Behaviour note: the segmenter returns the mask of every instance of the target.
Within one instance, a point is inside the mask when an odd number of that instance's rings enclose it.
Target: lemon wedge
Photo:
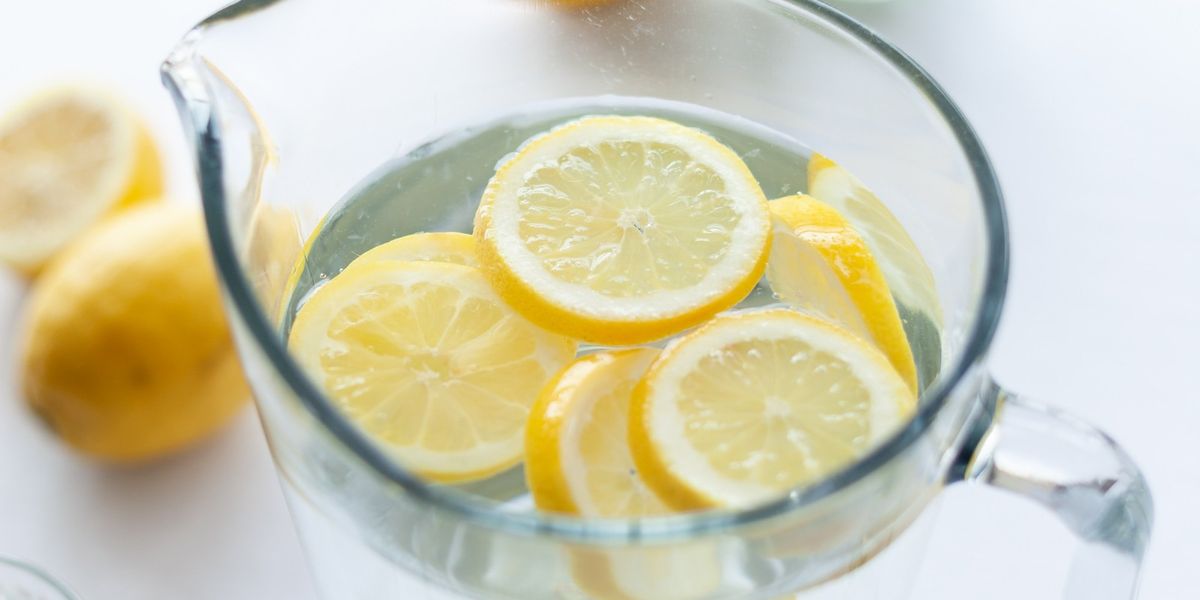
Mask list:
[[[628,444],[628,410],[633,389],[659,351],[653,348],[637,348],[590,354],[580,358],[566,368],[547,384],[531,412],[526,433],[526,476],[532,496],[538,509],[594,517],[635,517],[666,513],[666,508],[638,476]]]
[[[56,252],[90,226],[112,211],[162,194],[162,177],[157,152],[142,124],[119,102],[101,91],[72,87],[55,89],[29,99],[0,122],[0,261],[28,274],[36,273]]]
[[[299,310],[289,338],[290,349],[337,407],[373,438],[391,450],[399,462],[420,475],[438,482],[462,482],[487,477],[517,464],[523,455],[523,436],[529,409],[544,384],[575,356],[576,342],[530,323],[503,303],[477,269],[448,263],[378,260],[353,263],[312,295]]]
[[[635,391],[631,410],[630,439],[635,461],[643,478],[669,506],[681,510],[754,505],[835,472],[863,455],[899,426],[915,405],[912,393],[881,352],[859,338],[823,320],[789,309],[770,309],[725,314],[672,343],[653,364]]]
[[[875,259],[863,239],[837,210],[809,196],[795,195],[770,201],[770,207],[777,224],[766,276],[775,294],[785,302],[821,314],[875,344],[886,356],[908,385],[914,395],[917,391],[917,375],[914,358],[889,288]]]
[[[879,265],[892,293],[913,311],[927,315],[939,330],[943,323],[942,311],[933,274],[916,245],[904,227],[885,205],[860,181],[837,163],[820,154],[813,154],[808,164],[808,194],[833,207],[852,222],[875,257],[884,258]]]
[[[471,235],[457,232],[422,232],[403,236],[381,244],[362,254],[355,261],[391,260],[406,261],[431,261],[451,263],[474,267],[478,267],[474,238]]]
[[[700,323],[741,300],[760,279],[767,257],[771,228],[765,197],[750,171],[735,153],[704,132],[655,117],[595,116],[573,121],[532,139],[500,167],[485,190],[474,224],[480,261],[501,296],[526,317],[550,329],[599,344],[633,344],[658,339]]]

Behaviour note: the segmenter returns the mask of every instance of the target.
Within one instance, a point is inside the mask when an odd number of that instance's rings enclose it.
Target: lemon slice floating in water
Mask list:
[[[820,313],[876,345],[887,357],[915,394],[917,389],[917,377],[913,354],[889,288],[875,259],[863,239],[843,216],[833,208],[809,196],[795,195],[770,201],[771,211],[777,220],[772,252],[767,269],[767,277],[775,294],[783,300],[797,306]]]
[[[391,260],[406,261],[430,261],[451,263],[474,267],[479,266],[476,256],[475,242],[471,235],[457,232],[422,232],[403,236],[381,244],[360,255],[355,261]]]
[[[347,416],[395,455],[401,464],[437,482],[459,482],[487,477],[517,464],[523,455],[523,436],[529,408],[544,383],[575,356],[576,342],[528,322],[499,299],[482,274],[474,268],[442,262],[410,262],[375,260],[352,264],[330,282],[316,290],[298,312],[288,343],[292,352]]]
[[[939,330],[942,324],[942,311],[933,274],[915,243],[901,223],[878,197],[853,175],[835,162],[820,154],[813,154],[808,164],[808,191],[810,195],[830,205],[851,221],[874,255],[880,258],[887,257],[879,265],[892,293],[912,310],[928,315]]]
[[[584,355],[558,374],[543,390],[532,411],[526,435],[526,476],[535,502],[539,509],[593,517],[636,517],[667,513],[666,507],[638,476],[628,444],[629,405],[634,387],[659,352],[653,348],[637,348]]]
[[[626,344],[655,340],[698,324],[741,300],[759,280],[765,265],[771,230],[766,200],[753,175],[736,154],[706,133],[661,119],[645,117],[596,116],[574,121],[532,139],[499,169],[486,188],[474,222],[481,263],[500,294],[522,314],[548,328],[595,343]]]
[[[656,360],[636,390],[631,411],[630,438],[635,461],[643,478],[673,509],[690,510],[717,507],[742,507],[766,501],[792,488],[819,480],[858,459],[900,425],[916,404],[908,386],[879,351],[865,341],[825,321],[790,309],[769,309],[723,315],[672,343]]]
[[[628,442],[629,410],[633,390],[660,350],[653,348],[634,348],[594,353],[578,359],[547,384],[531,413],[526,439],[526,479],[538,509],[596,518],[637,518],[668,514],[670,510],[639,476]],[[689,544],[668,547],[596,548],[572,548],[569,554],[571,575],[576,585],[589,597],[619,600],[663,600],[705,597],[720,584],[716,547],[708,539]]]

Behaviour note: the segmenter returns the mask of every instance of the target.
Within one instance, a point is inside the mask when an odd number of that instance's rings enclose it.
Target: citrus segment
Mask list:
[[[770,217],[762,191],[740,157],[706,133],[658,118],[599,116],[576,120],[532,139],[499,168],[484,192],[474,225],[481,263],[501,295],[526,317],[547,327],[588,341],[609,344],[639,343],[661,338],[701,322],[736,303],[752,289],[764,270],[770,235]]]
[[[430,479],[443,483],[484,478],[517,464],[522,455],[524,429],[529,408],[544,383],[575,356],[575,341],[542,329],[519,316],[500,300],[477,269],[448,263],[379,260],[353,264],[327,284],[317,289],[299,310],[289,340],[290,349],[337,406],[362,429],[393,452],[401,464]]]
[[[796,306],[822,314],[874,344],[884,353],[915,394],[917,390],[917,378],[914,360],[899,314],[878,264],[863,239],[837,210],[809,196],[794,195],[770,201],[771,211],[777,222],[767,274],[772,289],[779,298]]]
[[[768,500],[794,487],[814,482],[852,463],[897,428],[916,403],[906,384],[877,349],[851,334],[823,320],[788,309],[770,309],[724,315],[671,344],[653,364],[635,392],[631,413],[630,438],[635,461],[644,479],[667,504],[678,510],[748,506]]]

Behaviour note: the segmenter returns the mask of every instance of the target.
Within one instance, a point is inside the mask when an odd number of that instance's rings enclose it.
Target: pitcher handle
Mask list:
[[[1065,600],[1127,600],[1136,597],[1140,566],[1152,529],[1153,501],[1141,471],[1110,436],[1072,416],[1007,391],[993,384],[989,396],[991,421],[980,428],[976,443],[968,447],[962,476],[964,481],[984,484],[1029,498],[1051,510],[1079,538],[1081,545],[1074,558],[1064,596]]]

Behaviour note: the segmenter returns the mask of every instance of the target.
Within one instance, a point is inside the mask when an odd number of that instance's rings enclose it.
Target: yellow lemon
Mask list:
[[[636,348],[593,353],[579,358],[547,383],[531,412],[527,427],[525,475],[536,506],[542,510],[599,518],[635,518],[667,514],[669,509],[639,476],[628,444],[629,410],[633,389],[660,351],[654,348]],[[620,549],[572,548],[569,555],[572,580],[588,597],[612,600],[664,600],[703,597],[719,584],[715,548],[703,541],[692,545],[667,548],[624,548]]]
[[[97,226],[67,248],[43,275],[29,298],[21,356],[24,393],[30,405],[68,443],[87,454],[118,461],[145,459],[166,453],[201,438],[227,421],[249,397],[221,308],[217,281],[210,259],[201,217],[194,209],[159,202],[128,211]]]
[[[429,261],[444,262],[474,267],[479,266],[476,256],[475,243],[472,235],[456,232],[421,232],[400,237],[374,247],[355,259],[355,262],[377,260],[418,261]]]
[[[0,121],[0,261],[28,274],[35,274],[62,247],[108,213],[144,200],[157,198],[162,192],[162,175],[155,146],[139,120],[119,102],[101,91],[72,87],[52,90],[31,98]]]
[[[820,154],[814,154],[808,164],[808,194],[833,207],[851,221],[874,255],[881,260],[879,265],[892,293],[902,302],[915,311],[928,315],[938,329],[942,323],[942,311],[933,274],[916,245],[904,227],[885,205],[859,180],[835,162]]]
[[[858,337],[823,320],[789,309],[768,309],[723,315],[669,345],[652,365],[635,392],[631,412],[630,441],[640,474],[662,499],[675,509],[690,510],[714,507],[744,507],[772,499],[790,489],[814,482],[859,458],[899,426],[916,404],[910,389],[881,352]]]
[[[531,412],[526,433],[526,476],[535,504],[542,510],[596,517],[635,517],[666,513],[666,508],[637,474],[628,443],[629,404],[633,389],[659,351],[652,347],[586,354],[564,369],[545,386]]]
[[[501,296],[530,320],[573,337],[604,344],[630,344],[658,339],[698,324],[741,300],[758,282],[765,266],[772,227],[764,195],[750,171],[735,153],[704,132],[661,119],[646,117],[596,116],[573,121],[530,140],[513,157],[502,164],[486,188],[474,223],[481,264]]]
[[[649,546],[631,546],[608,549],[591,548],[583,549],[572,548],[569,561],[573,581],[586,598],[601,600],[691,600],[714,597],[713,593],[720,587],[723,575],[718,545],[711,539],[700,539],[661,547]]]
[[[452,263],[372,260],[356,261],[328,283],[317,289],[299,310],[289,338],[289,348],[338,408],[415,473],[439,482],[462,482],[486,477],[518,464],[523,454],[523,436],[529,410],[543,384],[574,357],[577,344],[571,339],[545,330],[527,321],[501,301],[478,269]]]
[[[478,267],[474,239],[471,235],[457,232],[419,232],[394,239],[376,246],[355,258],[352,262],[358,264],[379,260],[427,262],[426,261],[444,262],[474,267]],[[286,284],[282,289],[288,292],[294,290],[307,264],[307,258],[323,227],[324,218],[317,225],[299,252]],[[289,297],[281,295],[281,309],[286,306]]]
[[[889,288],[875,259],[863,239],[837,210],[809,196],[795,195],[770,201],[771,210],[777,221],[772,250],[767,269],[767,276],[774,292],[782,300],[827,317],[876,345],[888,358],[915,395],[917,391],[917,375],[913,355]]]
[[[636,518],[668,514],[672,512],[639,476],[628,442],[629,412],[633,389],[660,351],[654,348],[635,348],[591,353],[579,358],[547,383],[532,410],[526,432],[526,478],[538,509],[597,518]],[[571,548],[568,555],[572,580],[587,597],[609,600],[664,600],[705,597],[721,583],[715,545],[706,539],[691,544],[660,548]]]

